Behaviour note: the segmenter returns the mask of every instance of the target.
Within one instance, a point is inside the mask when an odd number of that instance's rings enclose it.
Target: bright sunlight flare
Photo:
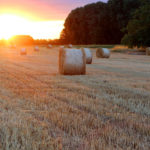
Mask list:
[[[8,39],[13,36],[16,35],[29,35],[33,37],[35,39],[52,39],[59,38],[60,34],[61,30],[62,32],[64,22],[63,20],[57,21],[37,21],[39,22],[29,20],[25,18],[15,15],[7,14],[3,14],[1,15],[0,16],[0,39],[5,38],[3,39]]]

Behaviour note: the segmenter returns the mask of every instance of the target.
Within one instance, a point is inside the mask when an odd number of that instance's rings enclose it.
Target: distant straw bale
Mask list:
[[[80,49],[65,49],[61,48],[59,52],[59,73],[65,75],[84,75],[86,72],[86,60],[84,51]]]
[[[86,60],[86,64],[91,64],[92,62],[92,53],[90,49],[88,48],[83,48],[84,53],[85,51]]]
[[[71,48],[73,48],[73,46],[74,45],[70,44],[66,47]]]
[[[60,45],[60,48],[64,48],[66,47],[62,45],[61,47]]]
[[[26,55],[27,53],[27,52],[26,48],[22,48],[20,51],[21,56],[22,55]]]
[[[14,49],[16,49],[16,45],[12,44],[13,45],[9,45],[9,48]]]
[[[39,51],[39,47],[37,46],[35,46],[34,49],[34,51]]]
[[[109,58],[110,56],[110,50],[106,48],[98,48],[96,51],[96,56],[99,58]]]
[[[47,48],[52,48],[52,45],[50,44],[48,44]]]

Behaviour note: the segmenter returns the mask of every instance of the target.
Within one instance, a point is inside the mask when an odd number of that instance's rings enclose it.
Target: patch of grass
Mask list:
[[[126,49],[112,49],[111,52],[118,53],[126,53],[132,50]]]
[[[85,47],[86,48],[113,48],[115,46],[113,45],[74,45],[74,47],[79,48]]]
[[[83,48],[81,47],[88,48],[111,48],[109,49],[114,48],[115,45],[73,45],[73,47],[78,48]],[[53,45],[53,47],[57,47],[55,48],[62,46],[60,45]],[[41,47],[45,47],[48,45],[41,45]],[[67,45],[63,45],[66,47],[67,47]]]

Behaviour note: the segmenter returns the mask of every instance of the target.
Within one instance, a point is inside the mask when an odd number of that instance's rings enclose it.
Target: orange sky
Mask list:
[[[11,36],[15,34],[29,34],[34,37],[32,38],[39,39],[50,39],[59,38],[60,33],[63,28],[64,21],[67,16],[71,10],[77,7],[82,6],[88,3],[96,2],[99,0],[46,0],[0,0],[0,21],[2,24],[0,28],[0,39],[3,38],[7,39]]]

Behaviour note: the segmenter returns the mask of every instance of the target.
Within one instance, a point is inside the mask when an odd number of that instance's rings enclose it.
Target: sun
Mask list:
[[[28,20],[21,17],[9,14],[2,14],[4,15],[0,15],[0,23],[1,21],[0,28],[0,38],[9,39],[11,36],[23,33],[22,29],[28,26],[29,25],[29,21]]]
[[[53,20],[49,21],[33,21],[28,19],[24,17],[22,17],[18,15],[7,14],[4,14],[0,15],[0,39],[5,38],[3,39],[8,39],[15,35],[29,35],[33,37],[35,39],[52,39],[59,38],[60,32],[61,32],[63,28],[64,20],[60,20],[54,21]]]

